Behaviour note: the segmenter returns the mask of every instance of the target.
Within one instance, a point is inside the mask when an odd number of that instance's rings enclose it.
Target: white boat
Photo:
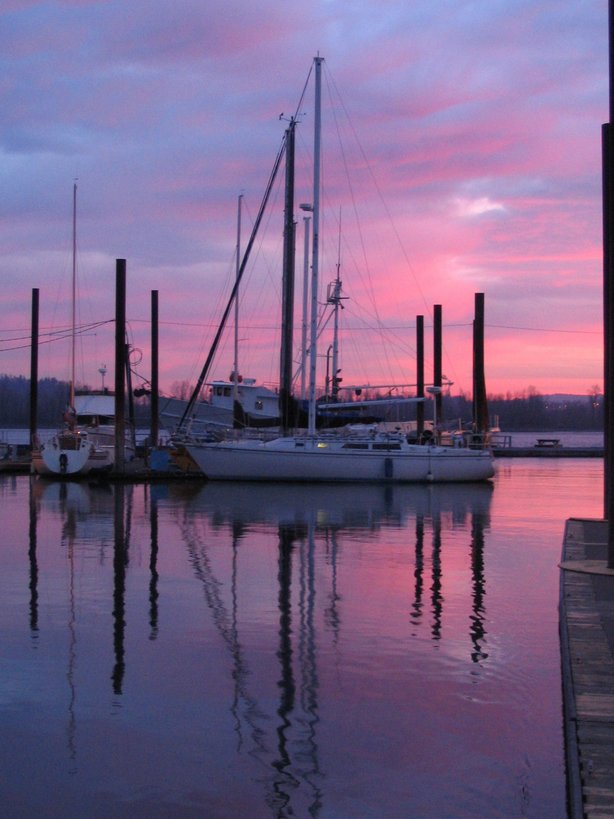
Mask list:
[[[73,185],[73,227],[71,369],[68,406],[64,415],[62,428],[48,440],[35,445],[32,452],[31,469],[34,474],[65,476],[74,476],[109,470],[113,465],[115,457],[115,415],[114,396],[105,391],[75,393],[76,277],[76,198],[77,186]],[[126,460],[134,458],[134,443],[127,432],[126,441]]]
[[[58,432],[47,441],[39,444],[32,452],[31,470],[36,474],[45,475],[68,476],[86,475],[93,470],[101,470],[109,468],[108,456],[96,448],[93,442],[88,438],[88,434],[75,429],[67,428]]]
[[[462,447],[410,444],[402,433],[379,433],[354,432],[347,435],[313,435],[280,437],[271,441],[244,439],[229,441],[185,442],[188,453],[209,480],[221,480],[335,482],[445,482],[486,480],[494,475],[493,459],[489,451]]]
[[[316,82],[314,164],[312,278],[309,398],[309,428],[306,435],[284,435],[269,441],[240,438],[229,440],[215,440],[215,436],[198,440],[185,437],[182,441],[189,455],[209,480],[222,480],[338,482],[447,482],[488,480],[494,473],[494,463],[491,451],[466,447],[410,444],[403,432],[379,433],[376,429],[364,428],[349,431],[347,435],[326,435],[316,432],[316,380],[318,285],[320,135],[321,57],[315,57],[315,78]],[[294,161],[287,144],[293,144],[293,119],[286,138],[286,163]],[[288,383],[284,384],[282,367],[280,397],[290,388]],[[292,223],[293,217],[286,204],[286,222]],[[286,349],[281,361],[291,359],[291,353]],[[284,275],[288,276],[288,264],[284,264]],[[286,184],[293,175],[286,172]],[[281,343],[288,345],[288,333]],[[291,199],[286,188],[286,203]],[[284,415],[280,400],[280,415]]]
[[[90,473],[110,470],[115,463],[115,403],[113,394],[103,391],[93,391],[74,394],[74,411],[65,413],[65,427],[60,430],[47,441],[40,444],[32,453],[32,471],[37,474],[50,475],[85,475]],[[130,432],[126,430],[125,451],[125,458],[128,462],[135,457],[135,446]]]
[[[244,424],[248,426],[271,426],[279,423],[279,397],[277,392],[259,383],[254,378],[241,378],[236,386],[233,380],[215,380],[208,384],[208,398],[195,404],[190,419],[190,433],[201,434],[211,426],[232,428],[235,420],[235,412],[234,408],[235,396],[241,408]],[[179,424],[188,405],[187,400],[170,397],[163,401],[159,414],[162,424],[168,431],[173,432]]]

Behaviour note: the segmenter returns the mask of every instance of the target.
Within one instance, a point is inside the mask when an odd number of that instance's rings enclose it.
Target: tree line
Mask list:
[[[488,395],[488,409],[491,426],[498,426],[504,432],[544,430],[549,431],[576,430],[581,431],[602,430],[604,422],[604,407],[603,394],[591,392],[585,396],[560,397],[544,396],[532,389],[516,396]],[[472,420],[472,400],[464,395],[444,397],[444,418],[449,422],[455,419],[461,419],[465,425]]]
[[[584,396],[577,396],[567,399],[544,396],[532,388],[517,395],[489,395],[488,400],[489,415],[493,426],[496,422],[502,430],[508,432],[527,430],[599,430],[604,427],[603,396],[595,386]],[[0,427],[27,428],[29,424],[30,410],[30,380],[22,376],[0,375]],[[38,424],[39,428],[54,427],[59,424],[68,402],[69,383],[52,378],[42,378],[38,384]],[[455,396],[443,395],[443,417],[448,424],[470,424],[472,420],[472,399],[462,393]],[[146,427],[150,424],[150,405],[148,397],[136,397],[134,401],[135,419],[137,426]],[[79,389],[88,390],[87,385],[81,385]]]

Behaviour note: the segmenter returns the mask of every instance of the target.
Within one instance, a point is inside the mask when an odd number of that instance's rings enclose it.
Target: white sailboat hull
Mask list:
[[[32,471],[36,474],[44,475],[71,476],[85,475],[94,470],[105,469],[108,465],[108,460],[106,455],[95,448],[86,436],[78,433],[65,432],[55,435],[32,453]]]
[[[78,415],[79,420],[83,419],[86,423],[77,425],[74,429],[65,429],[60,431],[38,447],[32,454],[32,472],[42,475],[75,476],[111,470],[115,462],[115,427],[111,424],[98,424],[98,415],[90,415],[94,408],[84,405],[90,414]],[[135,458],[135,449],[130,435],[127,431],[125,440],[124,455],[126,462]],[[109,415],[113,405],[113,397],[103,396],[107,403],[105,415]],[[92,402],[98,396],[78,396],[77,403],[81,399]]]
[[[185,443],[188,453],[208,479],[217,480],[336,482],[457,482],[489,480],[494,474],[493,457],[488,451],[464,448],[412,445],[402,441],[388,443],[376,441],[370,442],[335,440],[317,438],[282,438],[267,442],[249,440],[194,443]]]

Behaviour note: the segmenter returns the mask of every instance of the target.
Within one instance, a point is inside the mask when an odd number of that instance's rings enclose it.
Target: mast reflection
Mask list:
[[[411,627],[417,629],[424,615],[425,544],[428,528],[432,539],[430,558],[430,638],[435,645],[441,642],[444,605],[446,532],[453,528],[467,528],[470,519],[472,542],[477,550],[483,547],[492,490],[490,486],[436,487],[329,487],[238,484],[211,484],[187,494],[181,527],[195,573],[203,583],[206,601],[214,622],[234,658],[235,693],[230,708],[238,725],[250,723],[250,741],[246,750],[270,766],[271,776],[265,785],[265,800],[278,817],[308,813],[315,817],[323,810],[325,772],[321,770],[318,742],[319,707],[318,652],[321,639],[316,626],[318,593],[322,595],[320,610],[324,628],[330,633],[333,648],[339,644],[343,627],[343,595],[339,592],[341,544],[364,539],[364,533],[386,528],[408,528],[413,518],[415,530],[414,586],[409,606]],[[250,588],[247,578],[242,586],[237,582],[242,563],[237,545],[270,530],[277,529],[276,579],[277,583],[277,705],[267,718],[267,698],[256,693],[255,683],[246,664],[237,624],[238,610],[241,606],[240,590]],[[214,574],[204,534],[209,524],[217,534],[227,529],[231,545],[231,575],[229,608],[224,604],[222,580]],[[474,614],[472,651],[479,643],[477,623],[483,624],[483,571],[480,587],[477,557],[472,564]],[[322,545],[327,580],[318,553],[318,543]],[[245,703],[249,703],[251,722],[245,719]],[[273,737],[270,721],[274,714],[276,719]],[[276,751],[269,746],[274,737]],[[243,751],[243,741],[236,750]]]
[[[485,555],[492,489],[489,485],[432,487],[352,486],[179,485],[144,489],[144,507],[136,504],[134,487],[117,484],[105,489],[67,485],[46,488],[44,493],[61,516],[66,565],[80,567],[79,548],[102,557],[106,591],[105,637],[108,645],[111,610],[113,658],[107,657],[114,697],[127,696],[126,671],[128,661],[127,618],[133,583],[127,584],[129,568],[140,581],[143,594],[140,630],[148,659],[164,657],[168,640],[159,639],[162,625],[177,627],[176,592],[159,595],[164,575],[175,571],[197,591],[196,615],[206,622],[205,647],[224,660],[216,665],[217,693],[224,698],[231,753],[257,761],[259,797],[277,816],[320,815],[326,810],[326,764],[321,750],[324,740],[323,719],[332,705],[323,692],[335,685],[334,668],[351,665],[360,669],[371,640],[381,654],[413,660],[412,637],[423,637],[433,646],[444,647],[459,591],[465,598],[459,617],[461,634],[475,664],[487,662]],[[36,544],[36,503],[32,503],[30,532],[29,623],[33,634],[38,627],[38,588],[40,581]],[[68,625],[72,631],[68,665],[77,668],[78,584],[71,583]],[[140,547],[148,547],[148,560],[141,561]],[[175,549],[158,549],[161,539]],[[69,708],[75,710],[76,686]],[[101,681],[109,687],[108,670]],[[104,537],[93,535],[104,526]],[[113,589],[110,595],[111,553]],[[140,656],[134,668],[146,662]]]

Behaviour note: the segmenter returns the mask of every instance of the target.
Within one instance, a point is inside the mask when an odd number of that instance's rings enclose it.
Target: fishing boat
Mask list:
[[[75,391],[76,311],[76,220],[77,186],[74,182],[73,189],[72,285],[71,344],[71,371],[68,404],[62,418],[62,427],[47,441],[35,443],[32,451],[31,470],[35,474],[55,476],[76,476],[111,470],[115,459],[115,408],[114,396],[107,391]],[[134,458],[135,452],[134,440],[127,430],[125,443],[127,460]]]
[[[266,386],[257,382],[255,378],[239,377],[237,384],[232,377],[228,380],[215,380],[205,385],[208,390],[207,400],[197,401],[190,416],[190,429],[192,433],[201,434],[212,426],[231,428],[237,421],[238,408],[241,426],[268,427],[279,424],[279,400],[278,393]],[[169,397],[162,402],[159,414],[160,419],[164,427],[171,432],[177,428],[186,409],[188,401],[173,397]],[[237,409],[235,401],[240,405]]]
[[[249,438],[242,436],[220,440],[219,434],[197,438],[186,437],[181,441],[189,455],[209,480],[337,482],[448,482],[488,480],[494,473],[493,458],[490,450],[463,446],[460,436],[453,446],[410,443],[402,430],[381,431],[376,427],[357,425],[336,434],[324,434],[316,430],[316,383],[320,177],[321,72],[323,59],[318,56],[315,60],[315,114],[311,300],[308,429],[304,434],[290,434],[290,416],[292,380],[291,373],[293,266],[293,230],[294,134],[295,118],[290,121],[284,144],[286,175],[284,247],[284,272],[282,316],[282,344],[279,399],[283,434],[271,440]]]

